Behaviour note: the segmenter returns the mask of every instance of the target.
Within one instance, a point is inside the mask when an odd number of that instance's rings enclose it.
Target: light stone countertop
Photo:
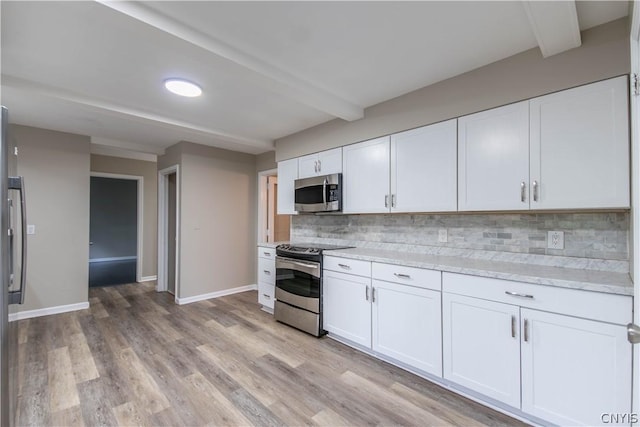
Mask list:
[[[257,244],[258,247],[262,247],[275,249],[276,247],[277,246],[281,244],[287,244],[290,242],[288,241],[279,241],[275,242],[262,242]]]
[[[633,284],[628,273],[624,273],[529,264],[451,256],[447,256],[366,248],[354,248],[325,251],[324,255],[407,266],[464,274],[544,285],[623,295],[633,296]]]

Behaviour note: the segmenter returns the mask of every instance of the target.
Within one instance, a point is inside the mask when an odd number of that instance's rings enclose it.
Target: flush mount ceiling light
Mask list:
[[[196,97],[202,95],[202,89],[196,84],[192,82],[182,79],[176,78],[171,78],[164,81],[164,85],[166,89],[173,93],[181,96],[190,97]]]

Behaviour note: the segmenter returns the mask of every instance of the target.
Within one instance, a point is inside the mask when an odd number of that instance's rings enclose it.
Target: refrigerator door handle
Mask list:
[[[21,267],[20,286],[19,290],[10,292],[9,304],[23,304],[25,295],[26,277],[27,267],[26,269],[27,239],[26,201],[25,196],[24,179],[21,175],[17,177],[9,177],[9,190],[18,190],[20,197],[21,223]]]

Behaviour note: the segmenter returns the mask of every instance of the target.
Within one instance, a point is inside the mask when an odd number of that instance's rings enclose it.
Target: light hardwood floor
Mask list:
[[[26,426],[121,426],[144,425],[152,426],[249,425],[270,426],[329,425],[453,425],[468,426],[491,425],[521,425],[517,421],[452,393],[425,380],[327,338],[318,339],[276,322],[258,307],[256,291],[180,306],[174,305],[172,296],[154,291],[154,282],[90,289],[90,310],[19,321],[20,351],[23,362],[20,377],[18,424]]]

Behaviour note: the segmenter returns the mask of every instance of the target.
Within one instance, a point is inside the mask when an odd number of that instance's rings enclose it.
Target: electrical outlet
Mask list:
[[[560,231],[548,231],[547,248],[552,249],[564,249],[564,232]]]
[[[34,235],[35,233],[35,225],[28,224],[27,227],[27,234],[30,235]]]
[[[447,229],[439,229],[438,234],[438,242],[441,243],[446,243],[448,240],[448,234]]]

